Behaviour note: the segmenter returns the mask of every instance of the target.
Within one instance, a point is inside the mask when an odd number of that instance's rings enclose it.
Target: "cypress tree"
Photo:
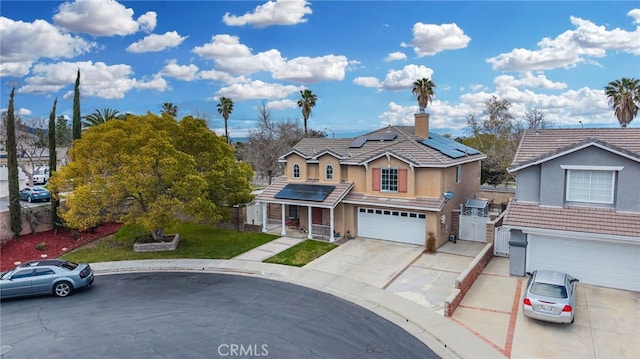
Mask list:
[[[81,122],[80,99],[80,93],[79,89],[80,83],[80,71],[78,68],[77,75],[74,90],[73,110],[72,129],[72,136],[73,140],[80,139],[81,137]]]
[[[19,178],[17,154],[17,146],[15,128],[14,103],[14,98],[15,86],[11,91],[6,120],[7,138],[6,142],[8,173],[9,201],[10,221],[10,227],[14,239],[17,239],[22,231],[22,219],[19,192]]]
[[[48,128],[49,161],[49,175],[52,176],[57,169],[56,135],[56,115],[57,97],[54,102],[53,107],[50,114]],[[59,200],[56,193],[52,194],[51,203],[51,217],[53,228],[57,229],[59,225],[59,219],[57,214],[57,210],[59,206]]]

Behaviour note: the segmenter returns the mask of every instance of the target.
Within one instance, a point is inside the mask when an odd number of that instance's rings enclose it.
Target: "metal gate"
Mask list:
[[[495,228],[494,243],[494,256],[509,257],[509,250],[510,230],[507,226],[502,226]]]

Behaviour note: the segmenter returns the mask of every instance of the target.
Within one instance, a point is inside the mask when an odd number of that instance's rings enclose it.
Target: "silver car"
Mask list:
[[[66,297],[76,289],[90,286],[94,280],[94,274],[89,264],[85,263],[79,264],[59,259],[48,259],[28,262],[19,265],[13,269],[0,275],[0,299],[25,296],[49,294],[53,294],[59,297]]]
[[[579,281],[568,274],[562,272],[545,270],[536,270],[531,273],[526,273],[530,276],[524,296],[523,303],[523,314],[528,317],[535,319],[557,323],[573,323],[575,311],[576,283]]]

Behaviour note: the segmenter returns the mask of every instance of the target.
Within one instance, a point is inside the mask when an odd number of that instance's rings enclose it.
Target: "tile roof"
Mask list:
[[[398,208],[433,211],[440,211],[444,204],[444,198],[438,198],[423,197],[413,198],[398,198],[375,196],[370,196],[363,193],[356,193],[352,192],[347,195],[343,201],[345,203],[364,205],[380,206],[392,208]]]
[[[368,133],[363,136],[391,134],[398,135],[395,139],[388,141],[368,141],[358,148],[348,147],[355,139],[306,138],[302,140],[291,149],[287,154],[293,151],[303,154],[305,158],[312,159],[320,154],[330,151],[335,155],[339,156],[342,163],[347,164],[361,165],[388,153],[416,167],[446,167],[462,163],[480,160],[487,157],[483,154],[468,155],[460,158],[452,158],[421,143],[424,138],[414,135],[414,126],[390,126]],[[279,160],[284,160],[284,154]]]
[[[529,203],[512,201],[509,205],[503,221],[504,225],[527,228],[538,228],[552,230],[591,233],[605,235],[632,237],[640,242],[640,213],[618,212],[612,209],[602,208],[572,206],[568,207],[556,207],[542,206],[536,203]]]
[[[547,129],[538,131],[528,130],[524,133],[510,168],[511,169],[535,162],[554,155],[554,154],[566,151],[583,144],[590,142],[597,143],[618,151],[624,152],[640,159],[640,128],[582,128],[578,129]]]
[[[317,181],[293,181],[289,182],[285,176],[283,176],[278,178],[260,194],[256,196],[255,201],[262,202],[303,205],[304,206],[309,205],[315,207],[333,208],[337,205],[353,187],[353,182],[325,183],[327,185],[331,185],[336,187],[331,192],[322,202],[312,201],[296,200],[275,198],[275,195],[289,183],[321,185],[325,184]]]

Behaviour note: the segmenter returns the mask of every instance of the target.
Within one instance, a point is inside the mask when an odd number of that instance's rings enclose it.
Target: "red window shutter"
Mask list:
[[[408,169],[399,169],[398,172],[398,192],[405,193],[407,192]]]
[[[380,191],[381,181],[380,168],[373,168],[372,171],[373,176],[372,177],[372,190],[375,191]]]

